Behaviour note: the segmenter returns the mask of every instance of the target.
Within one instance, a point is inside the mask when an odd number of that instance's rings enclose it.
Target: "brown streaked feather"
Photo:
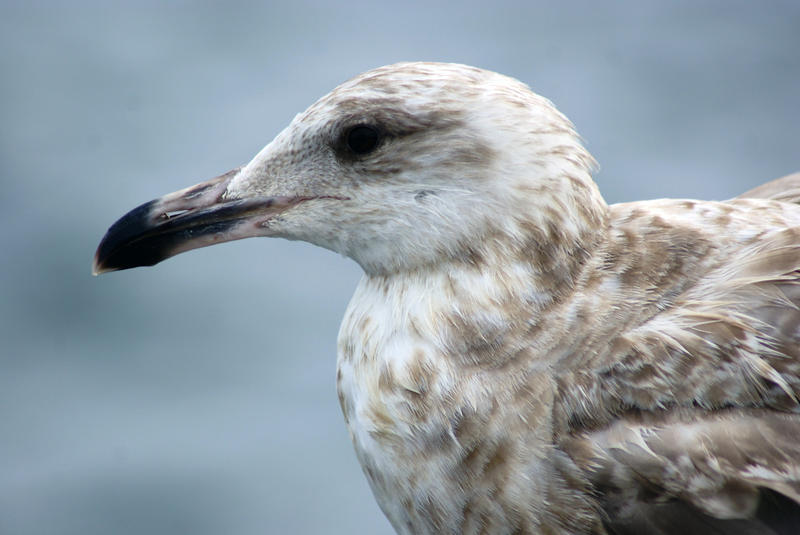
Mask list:
[[[578,434],[563,442],[563,446],[594,484],[606,514],[608,527],[615,533],[695,533],[708,528],[713,533],[760,533],[791,534],[800,531],[800,477],[797,462],[800,457],[800,416],[756,409],[731,409],[710,415],[690,408],[660,414],[644,413],[630,414],[603,430]],[[776,519],[776,507],[781,510]]]
[[[630,244],[626,237],[624,247],[646,251],[640,260],[624,254],[603,259],[606,279],[617,280],[628,297],[624,306],[615,305],[615,296],[607,295],[600,301],[613,304],[605,310],[596,308],[590,324],[573,326],[582,335],[568,339],[568,346],[556,348],[565,354],[558,369],[564,419],[583,425],[603,425],[628,409],[657,410],[688,404],[713,409],[731,406],[768,406],[785,410],[796,407],[800,383],[800,229],[766,230],[741,234],[738,243],[712,244],[713,236],[681,227],[678,201],[673,206],[662,204],[660,210],[674,209],[673,225],[659,229],[638,218],[623,218],[621,236],[632,225],[638,243]],[[746,216],[747,206],[741,206],[730,213],[734,218]],[[735,236],[737,226],[733,220],[726,230]],[[617,325],[623,328],[607,329],[603,325]],[[654,268],[645,265],[654,259]]]
[[[737,218],[746,221],[749,210],[762,210],[759,201],[734,200],[716,207],[714,214],[725,212],[727,243],[705,248],[702,236],[688,232],[676,242],[675,229],[682,226],[678,203],[658,209],[675,211],[668,240],[685,259],[695,258],[678,288],[670,277],[651,277],[648,299],[629,302],[628,328],[603,336],[576,341],[589,349],[581,369],[570,365],[561,375],[556,410],[566,429],[555,439],[593,486],[605,515],[606,529],[615,534],[728,533],[786,535],[800,533],[800,269],[800,229],[792,218],[755,233],[738,232]],[[800,173],[768,183],[743,195],[800,202]],[[618,226],[634,225],[637,238],[648,243],[649,253],[670,264],[670,250],[655,251],[659,247],[652,223],[643,222],[634,212],[616,219]],[[622,280],[625,272],[643,275],[647,268],[626,266],[621,259],[604,266]],[[598,326],[610,320],[609,314],[599,314]],[[627,313],[614,310],[617,321]]]

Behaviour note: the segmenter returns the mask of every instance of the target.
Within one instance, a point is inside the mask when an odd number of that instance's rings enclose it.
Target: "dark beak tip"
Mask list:
[[[105,266],[104,258],[101,258],[105,255],[102,255],[105,241],[105,237],[101,241],[93,257],[92,264],[92,276],[97,276],[112,270]]]
[[[92,274],[96,276],[109,272],[118,271],[140,267],[152,266],[173,255],[172,251],[174,239],[167,238],[166,242],[162,243],[157,240],[152,244],[153,240],[142,240],[141,242],[125,243],[119,246],[112,242],[111,246],[103,247],[102,242],[92,263]]]
[[[110,265],[113,261],[114,252],[112,247],[109,247],[108,240],[109,233],[107,233],[101,241],[93,257],[92,264],[92,275],[97,276],[108,272],[120,270],[119,268],[112,265]]]
[[[170,256],[167,249],[172,243],[163,243],[157,239],[148,239],[148,234],[157,227],[153,222],[153,207],[157,201],[150,201],[139,206],[123,216],[112,225],[103,237],[95,253],[92,264],[92,274],[96,276],[104,273],[143,266],[151,266]]]
[[[96,277],[102,274],[114,271],[117,271],[117,269],[112,267],[106,267],[103,263],[99,258],[97,253],[96,253],[92,262],[92,276]]]

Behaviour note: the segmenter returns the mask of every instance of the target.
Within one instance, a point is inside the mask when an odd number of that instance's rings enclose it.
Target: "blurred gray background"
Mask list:
[[[800,168],[800,2],[640,2],[487,2],[378,4],[355,0],[326,3],[158,2],[0,2],[0,347],[0,534],[138,534],[391,533],[368,488],[352,451],[335,395],[335,340],[340,318],[360,274],[354,262],[305,244],[263,239],[231,243],[182,255],[157,267],[90,277],[90,262],[97,242],[114,219],[139,203],[211,177],[247,161],[297,113],[345,79],[369,68],[402,60],[439,60],[472,64],[517,77],[551,99],[571,118],[602,167],[597,179],[609,202],[668,196],[723,199]]]

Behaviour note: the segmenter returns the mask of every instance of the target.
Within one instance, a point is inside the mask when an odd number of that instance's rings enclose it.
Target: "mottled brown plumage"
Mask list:
[[[379,503],[398,533],[583,534],[800,534],[800,175],[787,176],[730,201],[658,200],[607,206],[591,178],[594,162],[563,115],[516,80],[461,65],[409,63],[379,68],[345,83],[304,112],[248,165],[220,178],[144,205],[114,225],[97,251],[96,272],[150,264],[187,249],[254,235],[303,239],[354,258],[366,271],[341,324],[337,381],[341,404],[358,456]],[[364,152],[354,150],[347,136],[355,127],[374,129],[377,144]]]

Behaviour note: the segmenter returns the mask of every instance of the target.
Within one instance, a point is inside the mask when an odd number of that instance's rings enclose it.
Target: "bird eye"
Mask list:
[[[378,146],[380,139],[379,133],[377,129],[371,126],[363,125],[358,125],[351,128],[348,132],[346,138],[346,142],[348,147],[353,153],[361,155],[366,154],[372,151]]]

